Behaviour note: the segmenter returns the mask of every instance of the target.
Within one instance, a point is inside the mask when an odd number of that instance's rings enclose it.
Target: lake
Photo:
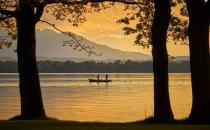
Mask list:
[[[41,85],[45,109],[48,116],[63,120],[86,121],[120,122],[124,122],[142,120],[153,115],[153,75],[150,73],[115,73],[109,74],[109,78],[113,80],[113,82],[107,83],[89,83],[88,78],[95,78],[97,74],[89,73],[84,73],[66,74],[68,73],[48,74],[45,73],[40,75]],[[188,116],[190,112],[192,101],[192,94],[191,89],[190,74],[174,73],[170,75],[169,86],[171,105],[176,119],[182,119]],[[20,101],[18,85],[18,74],[0,74],[0,119],[7,119],[21,113],[20,112]],[[100,74],[100,78],[105,78],[105,74]]]

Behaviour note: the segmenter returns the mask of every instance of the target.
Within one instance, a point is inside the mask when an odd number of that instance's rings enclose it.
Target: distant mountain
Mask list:
[[[0,57],[0,61],[15,61],[17,59],[10,57]],[[0,51],[1,51],[1,50],[0,49]]]
[[[45,29],[47,30],[39,31],[37,29],[36,37],[37,35],[37,54],[38,60],[54,60],[63,61],[67,60],[76,61],[87,61],[91,60],[98,61],[110,61],[121,60],[126,61],[124,60],[140,61],[144,61],[151,60],[151,56],[138,52],[139,53],[135,52],[123,51],[116,49],[103,45],[98,44],[83,37],[78,35],[74,34],[76,38],[81,39],[81,43],[87,45],[85,46],[89,46],[94,47],[94,51],[98,53],[102,53],[104,55],[100,56],[96,56],[94,55],[89,56],[86,52],[82,51],[80,52],[70,47],[63,46],[63,41],[68,40],[72,40],[72,39],[64,34],[55,32],[56,31]],[[15,49],[15,44],[13,48],[5,49],[0,50],[0,60],[4,60],[6,59],[11,60],[16,59],[16,55],[14,51]],[[0,33],[6,33],[1,31]],[[119,45],[120,47],[120,42]]]

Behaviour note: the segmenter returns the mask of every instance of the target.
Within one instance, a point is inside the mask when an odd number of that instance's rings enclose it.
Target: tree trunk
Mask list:
[[[188,27],[189,35],[190,57],[191,72],[192,92],[193,100],[191,112],[189,118],[189,120],[199,122],[203,122],[207,121],[210,117],[208,106],[208,68],[209,62],[208,64],[209,56],[209,27],[208,22],[207,11],[204,4],[204,1],[200,0],[185,0],[186,3],[189,16],[189,29]]]
[[[169,25],[171,14],[170,16],[171,11],[170,4],[169,0],[154,0],[155,4],[155,11],[152,29],[152,42],[153,50],[152,48],[153,61],[154,81],[154,115],[155,119],[162,121],[166,121],[172,119],[173,119],[173,114],[171,108],[169,95],[168,82],[168,58],[166,42],[167,42],[167,30]]]
[[[37,65],[36,58],[36,46],[35,27],[35,23],[36,25],[34,14],[34,8],[31,6],[23,6],[22,5],[20,14],[17,16],[16,21],[17,19],[18,39],[17,47],[18,61],[19,79],[19,83],[21,102],[21,118],[26,119],[37,119],[44,118],[45,116],[45,112],[42,99],[40,84]]]
[[[208,108],[210,111],[210,69],[208,69]],[[205,6],[207,10],[208,22],[208,23],[210,27],[210,0],[208,0]],[[209,58],[208,63],[208,67],[210,67],[210,52],[209,55],[208,60]],[[210,116],[210,112],[209,110],[209,114]],[[209,29],[209,27],[207,28]]]

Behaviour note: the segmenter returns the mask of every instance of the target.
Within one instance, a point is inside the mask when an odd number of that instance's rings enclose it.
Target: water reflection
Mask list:
[[[44,102],[46,111],[48,116],[55,117],[59,119],[67,120],[88,121],[94,121],[119,122],[140,120],[152,115],[153,113],[153,79],[152,74],[110,74],[109,78],[113,80],[113,82],[107,83],[89,83],[88,80],[90,78],[94,78],[95,74],[41,74],[41,82]],[[191,97],[190,78],[190,74],[170,74],[170,90],[169,88],[173,112],[174,112],[175,118],[182,119],[189,115],[190,110],[192,101]],[[19,91],[17,86],[18,82],[18,77],[14,73],[13,75],[7,74],[0,74],[0,119],[6,119],[19,113],[20,113],[19,95]]]

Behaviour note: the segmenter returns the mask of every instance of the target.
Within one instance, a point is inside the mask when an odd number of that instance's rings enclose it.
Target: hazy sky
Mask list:
[[[74,27],[69,23],[66,21],[55,21],[52,16],[43,16],[42,19],[47,19],[53,23],[55,23],[56,27],[57,27],[65,31],[70,31],[79,35],[81,35],[88,39],[96,42],[96,43],[105,45],[122,50],[127,51],[141,52],[144,53],[151,55],[151,49],[144,49],[140,46],[137,46],[133,45],[135,38],[135,36],[126,36],[123,34],[122,27],[123,25],[116,23],[116,20],[123,17],[125,13],[119,5],[116,5],[112,8],[104,10],[99,13],[95,13],[89,14],[86,15],[87,20],[85,23],[78,27]],[[188,46],[180,45],[173,45],[169,40],[168,46],[168,50],[169,54],[174,56],[183,55],[189,55]],[[41,23],[37,26],[38,29],[51,28],[48,25]]]

